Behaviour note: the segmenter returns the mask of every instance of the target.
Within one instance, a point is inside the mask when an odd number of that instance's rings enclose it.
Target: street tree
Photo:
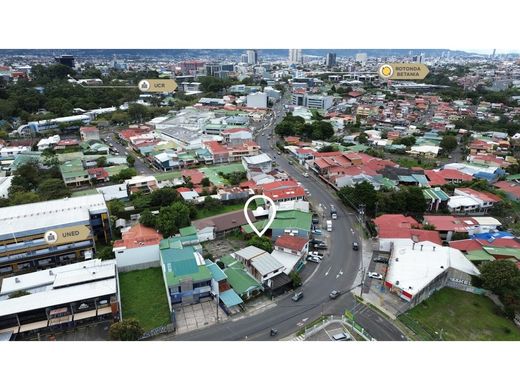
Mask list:
[[[481,278],[483,283],[483,287],[490,290],[499,295],[501,295],[510,290],[515,289],[520,285],[520,270],[517,268],[515,263],[507,260],[502,260],[498,261],[486,262],[481,268]]]
[[[111,325],[109,331],[110,339],[117,341],[137,341],[144,333],[144,331],[140,324],[138,320],[131,318],[129,319],[124,319]]]
[[[441,147],[444,152],[449,153],[457,148],[458,142],[456,136],[450,135],[444,135],[441,141],[439,146]]]

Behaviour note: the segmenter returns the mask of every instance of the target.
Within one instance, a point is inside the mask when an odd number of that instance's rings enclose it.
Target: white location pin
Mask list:
[[[256,195],[249,198],[245,204],[244,209],[244,214],[247,221],[249,225],[252,229],[258,236],[258,237],[262,237],[264,233],[268,230],[275,218],[276,214],[276,206],[273,200],[267,196],[261,195]],[[271,204],[269,216],[267,223],[264,227],[262,231],[258,231],[256,227],[251,221],[248,212],[249,211],[248,207],[251,202],[256,199],[263,199]]]

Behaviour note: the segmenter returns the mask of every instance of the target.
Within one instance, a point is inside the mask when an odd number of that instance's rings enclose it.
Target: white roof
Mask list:
[[[195,199],[199,197],[199,194],[195,191],[182,191],[184,192],[180,192],[180,194],[183,198],[185,200],[190,200]]]
[[[397,287],[413,295],[417,294],[435,278],[443,272],[451,268],[464,272],[470,275],[480,275],[479,271],[459,250],[449,247],[442,246],[428,241],[419,242],[413,245],[413,242],[396,240],[386,276],[386,281]]]
[[[55,274],[55,280],[52,285],[32,292],[31,294],[15,298],[0,301],[0,316],[23,312],[93,298],[101,296],[114,294],[117,292],[116,267],[116,260],[111,260],[107,261],[102,261],[88,268],[87,263],[91,265],[93,261],[82,262],[71,265],[74,268],[78,264],[81,268],[71,269]],[[44,283],[47,276],[41,274],[40,282]],[[65,268],[67,266],[54,268],[55,271]],[[33,277],[33,283],[37,282],[38,276]],[[49,270],[36,272],[49,274]],[[77,283],[68,287],[67,284]],[[21,274],[18,278],[25,276]]]
[[[127,188],[125,185],[121,184],[118,184],[109,186],[101,187],[100,187],[96,189],[98,193],[103,194],[105,201],[109,201],[115,199],[122,199],[128,197],[128,193]]]
[[[282,271],[286,274],[289,274],[294,268],[297,262],[298,262],[300,258],[301,257],[296,255],[282,251],[276,250],[274,250],[270,255],[274,258],[286,268]]]
[[[101,259],[95,259],[53,268],[49,269],[6,278],[3,279],[0,294],[1,295],[9,294],[14,291],[23,290],[28,290],[46,285],[52,284],[58,274],[72,271],[86,267],[91,267],[101,264]]]
[[[236,255],[246,259],[251,259],[262,254],[267,252],[254,246],[248,246],[236,252]]]
[[[500,221],[495,218],[491,217],[471,217],[475,220],[476,220],[479,225],[485,225],[500,226],[502,225]]]
[[[107,208],[103,195],[99,194],[78,197],[61,199],[20,205],[2,208],[0,215],[0,236],[7,234],[11,235],[16,233],[49,228],[59,226],[71,225],[75,223],[82,223],[90,220],[89,210],[99,209],[106,210]]]
[[[270,162],[272,161],[270,157],[265,153],[263,153],[258,155],[247,157],[242,157],[244,161],[248,164],[258,164]]]
[[[437,146],[429,145],[420,145],[418,146],[412,146],[411,149],[413,151],[421,153],[431,153],[438,154],[438,153],[441,148]]]
[[[154,182],[156,181],[155,177],[150,175],[151,176],[135,176],[130,179],[126,180],[125,179],[125,184],[130,185],[143,183],[150,182],[150,181]]]
[[[449,198],[448,205],[449,208],[468,207],[474,206],[478,206],[480,203],[473,198],[468,196],[460,195],[456,195],[458,196],[452,196]]]
[[[257,269],[260,274],[265,275],[278,270],[284,267],[283,265],[270,254],[265,252],[261,255],[257,256],[253,258],[252,262],[252,266]]]

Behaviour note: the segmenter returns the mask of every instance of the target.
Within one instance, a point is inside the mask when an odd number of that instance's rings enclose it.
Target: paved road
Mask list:
[[[333,203],[338,213],[338,219],[333,221],[333,230],[330,234],[329,248],[322,262],[316,268],[303,287],[304,297],[296,303],[291,300],[290,294],[277,298],[275,307],[239,320],[231,320],[199,330],[177,336],[165,336],[177,340],[265,340],[282,339],[294,333],[304,324],[324,314],[342,315],[346,308],[354,312],[356,320],[377,340],[402,340],[405,336],[387,320],[376,312],[363,305],[358,304],[349,292],[360,269],[361,251],[352,251],[352,241],[360,241],[357,231],[353,230],[355,216],[341,204],[334,193],[330,190],[313,175],[308,178],[303,177],[302,172],[281,156],[277,156],[278,166],[299,182],[310,191],[312,200],[325,206],[327,213]],[[268,136],[283,114],[283,108],[279,105],[273,108],[274,116],[272,121],[268,120],[268,128],[256,139],[263,151],[272,156],[277,155],[270,145]],[[330,300],[328,294],[334,289],[346,292],[335,300]],[[280,332],[273,338],[268,335],[271,328],[275,328]]]

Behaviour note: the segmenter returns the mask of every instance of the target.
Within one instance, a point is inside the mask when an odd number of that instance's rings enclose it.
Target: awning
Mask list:
[[[243,301],[240,297],[233,289],[229,289],[219,294],[219,297],[226,307],[230,308],[232,307],[243,303]]]

